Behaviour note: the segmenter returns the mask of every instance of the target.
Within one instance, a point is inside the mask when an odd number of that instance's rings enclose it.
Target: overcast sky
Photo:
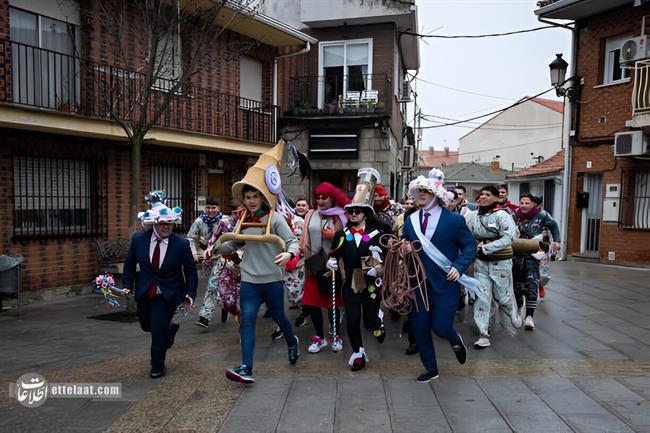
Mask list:
[[[505,107],[523,97],[537,94],[550,87],[548,64],[555,58],[555,53],[564,53],[565,60],[570,61],[571,32],[561,27],[529,33],[480,39],[423,39],[420,44],[421,66],[418,78],[444,86],[490,96],[478,96],[448,89],[418,81],[417,86],[418,101],[423,113],[455,119],[466,119]],[[455,35],[466,35],[500,33],[543,26],[537,19],[535,13],[537,0],[417,0],[420,30],[420,34]],[[466,127],[447,126],[447,127],[424,130],[422,148],[434,147],[439,150],[446,146],[457,150],[459,137],[472,130]],[[559,99],[552,90],[542,97],[550,99]],[[422,121],[422,126],[435,124]],[[486,116],[476,122],[481,122],[490,118]]]

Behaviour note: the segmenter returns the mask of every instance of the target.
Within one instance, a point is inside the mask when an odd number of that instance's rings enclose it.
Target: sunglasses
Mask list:
[[[363,214],[364,213],[362,209],[358,208],[353,208],[348,210],[348,213],[351,215]]]

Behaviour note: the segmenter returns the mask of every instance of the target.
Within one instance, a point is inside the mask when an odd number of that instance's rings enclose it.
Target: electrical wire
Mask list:
[[[517,34],[533,32],[542,30],[546,29],[550,29],[557,28],[556,26],[543,26],[534,28],[514,31],[502,33],[484,34],[474,35],[442,35],[420,34],[415,32],[405,31],[401,33],[422,38],[454,39],[459,39],[463,38],[468,39],[474,39],[492,37],[496,37],[507,36]]]
[[[555,137],[551,138],[546,139],[523,143],[519,143],[512,145],[503,146],[483,149],[471,152],[463,152],[462,155],[469,155],[476,154],[493,151],[498,150],[507,149],[517,147],[525,146],[527,145],[556,140],[561,140],[563,137]]]
[[[552,87],[533,96],[527,97],[520,100],[503,109],[498,110],[485,114],[477,116],[467,119],[439,125],[432,125],[419,128],[422,129],[431,129],[438,128],[455,125],[478,119],[492,115],[499,114],[508,110],[509,109],[528,101],[543,95],[548,92],[556,88]]]
[[[414,79],[434,86],[454,91],[462,93],[468,94],[485,97],[497,99],[504,100],[512,102],[516,100],[511,98],[506,98],[498,96],[483,94],[466,90],[455,88],[448,86],[432,82],[419,77],[417,77],[409,73],[409,75],[412,75]]]
[[[558,123],[538,124],[493,124],[489,125],[490,129],[496,129],[494,127],[512,127],[512,129],[538,129],[553,128],[562,125],[562,122],[556,122]],[[440,123],[446,123],[435,120],[429,118],[431,117],[444,120],[451,121],[457,121],[460,119],[457,119],[440,116],[425,114],[421,114],[422,118],[427,121],[431,122]],[[467,122],[465,123],[476,125],[484,125],[486,122]],[[510,129],[504,128],[505,131]]]

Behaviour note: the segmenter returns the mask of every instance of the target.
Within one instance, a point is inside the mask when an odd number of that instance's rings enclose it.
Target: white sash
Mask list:
[[[429,258],[441,269],[446,273],[450,271],[452,263],[443,253],[439,251],[431,241],[425,237],[421,230],[419,219],[419,212],[414,212],[410,217],[413,229],[421,244],[423,249]],[[475,279],[464,274],[457,280],[457,281],[467,288],[469,296],[473,298],[477,297],[480,293],[479,288],[479,282]]]

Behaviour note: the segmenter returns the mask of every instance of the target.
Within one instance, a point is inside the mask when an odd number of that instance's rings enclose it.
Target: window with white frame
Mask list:
[[[263,65],[261,61],[247,56],[240,56],[240,98],[240,107],[244,109],[253,110],[261,110],[262,106],[262,89]]]
[[[14,102],[48,108],[70,109],[79,103],[79,64],[75,57],[74,43],[78,27],[66,22],[14,7],[9,7],[10,35],[12,50],[12,97]]]
[[[371,90],[372,58],[372,39],[320,43],[320,57],[321,62],[319,82],[319,106],[332,103],[338,104],[339,100],[347,98],[349,92],[360,95],[362,91]]]
[[[630,70],[621,66],[620,62],[621,48],[622,44],[632,36],[631,33],[608,38],[605,43],[604,64],[603,84],[614,83],[629,79],[630,75]]]

